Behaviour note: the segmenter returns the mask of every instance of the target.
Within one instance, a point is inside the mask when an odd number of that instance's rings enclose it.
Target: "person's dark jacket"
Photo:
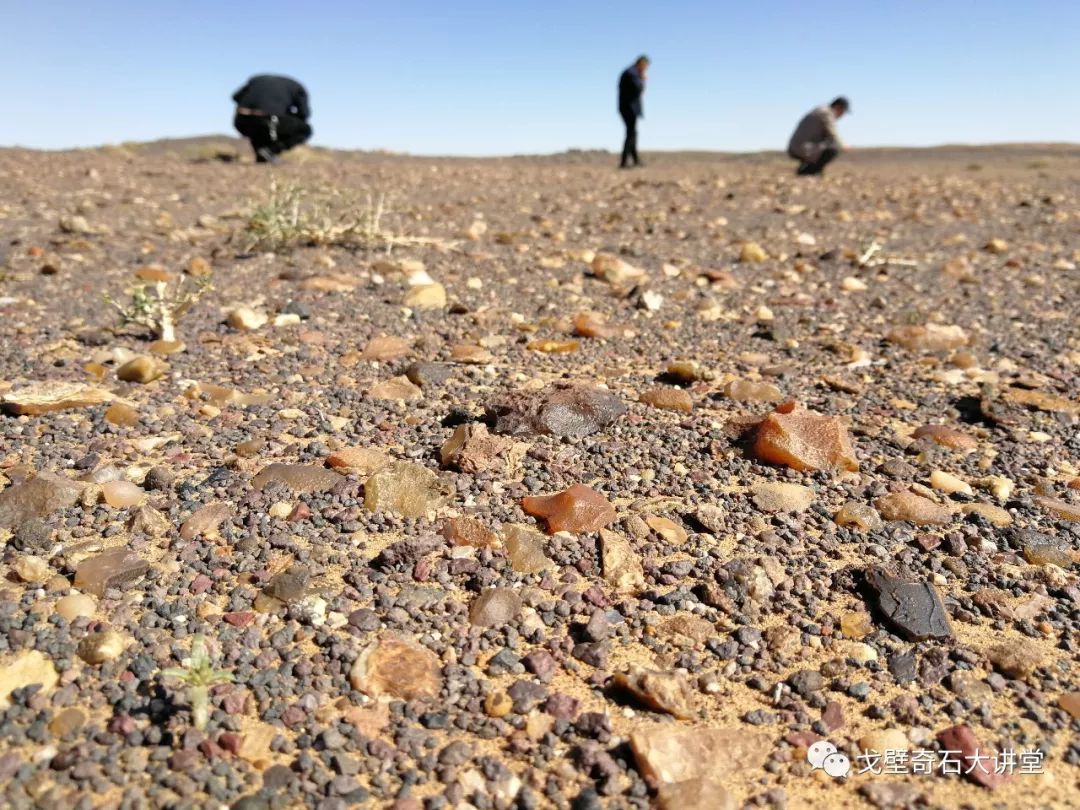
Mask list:
[[[643,118],[642,96],[644,89],[644,83],[635,64],[625,70],[620,77],[618,91],[619,112],[623,118]]]
[[[268,115],[294,115],[306,121],[310,116],[310,109],[306,90],[300,83],[288,77],[269,75],[258,75],[253,77],[239,90],[232,97],[238,106],[261,111]]]

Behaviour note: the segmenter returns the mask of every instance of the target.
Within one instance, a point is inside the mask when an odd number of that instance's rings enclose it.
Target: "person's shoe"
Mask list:
[[[275,164],[279,162],[278,157],[268,148],[264,147],[255,150],[257,163],[266,163]]]

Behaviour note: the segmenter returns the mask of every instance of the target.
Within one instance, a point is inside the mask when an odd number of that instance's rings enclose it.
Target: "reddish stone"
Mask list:
[[[210,578],[204,574],[200,574],[195,577],[190,586],[190,591],[194,594],[200,594],[206,591],[212,586],[213,582]]]
[[[223,614],[223,620],[233,626],[242,627],[249,625],[255,619],[255,612],[246,611],[244,612],[238,612]]]
[[[753,452],[761,460],[790,467],[799,471],[826,469],[858,470],[858,465],[846,427],[840,418],[827,416],[798,407],[793,401],[777,407],[758,427]]]
[[[311,511],[307,504],[299,501],[290,513],[287,519],[290,522],[299,522],[307,519],[311,517]]]
[[[981,749],[974,733],[968,725],[962,724],[944,730],[938,733],[937,737],[944,751],[960,752],[959,757],[963,763],[963,770],[970,781],[993,790],[1010,779],[1009,775],[996,773],[994,769],[995,755],[988,749]]]
[[[217,739],[217,744],[223,751],[233,755],[237,755],[242,745],[243,739],[240,735],[230,732],[226,732],[219,735]]]
[[[199,750],[209,759],[219,758],[224,752],[218,744],[209,739],[205,739],[198,746]]]

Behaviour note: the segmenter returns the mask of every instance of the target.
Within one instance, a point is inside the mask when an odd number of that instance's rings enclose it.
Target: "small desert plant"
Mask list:
[[[386,212],[385,196],[368,194],[363,202],[347,199],[337,192],[316,196],[295,186],[279,186],[275,181],[266,200],[254,208],[246,224],[247,249],[259,248],[275,250],[301,245],[384,248],[389,252],[394,246],[439,243],[443,240],[399,235],[383,228],[383,219]]]
[[[231,673],[214,668],[207,649],[205,639],[200,635],[196,635],[193,640],[189,658],[185,659],[183,667],[169,668],[162,670],[160,674],[164,677],[176,678],[187,685],[187,693],[195,728],[201,731],[206,727],[209,717],[209,688],[215,685],[234,682],[235,678]]]
[[[120,313],[123,325],[138,324],[150,328],[158,339],[171,342],[176,340],[176,324],[206,292],[213,288],[210,276],[199,276],[189,285],[186,278],[177,283],[167,274],[162,274],[159,278],[135,286],[130,292],[131,302],[124,306],[107,293],[103,296],[105,301]]]

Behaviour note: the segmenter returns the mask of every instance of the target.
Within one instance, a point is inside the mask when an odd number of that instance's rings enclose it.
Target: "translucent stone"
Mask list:
[[[138,412],[131,406],[124,403],[117,402],[112,404],[106,411],[105,416],[106,421],[114,425],[121,427],[133,427],[138,423],[139,417]]]
[[[760,401],[765,402],[780,402],[784,396],[778,387],[770,383],[748,381],[739,379],[728,382],[724,388],[724,395],[735,401],[746,402]]]
[[[846,613],[842,615],[840,621],[841,630],[844,636],[850,639],[857,640],[861,639],[874,632],[874,627],[871,621],[870,615],[862,611]]]
[[[602,494],[582,484],[575,484],[562,492],[548,496],[526,496],[522,502],[523,509],[529,514],[546,519],[549,533],[553,534],[560,531],[568,531],[574,533],[597,531],[609,525],[615,520],[616,514],[615,509]]]
[[[79,593],[65,596],[58,600],[54,608],[56,613],[70,622],[79,617],[92,617],[96,610],[96,603],[92,596]]]
[[[117,376],[121,381],[147,384],[163,376],[167,369],[166,365],[158,358],[144,355],[135,357],[122,365],[117,370]]]
[[[554,566],[553,561],[545,554],[546,538],[532,526],[520,524],[504,524],[503,529],[505,547],[513,569],[520,573],[538,573]]]
[[[840,418],[827,416],[803,409],[792,403],[785,403],[768,415],[758,428],[754,444],[754,453],[761,460],[790,467],[797,470],[840,469],[854,471],[858,466],[846,427]]]
[[[574,317],[574,331],[576,335],[588,338],[606,338],[616,336],[619,332],[618,328],[607,325],[605,318],[600,314],[593,312],[581,312]]]
[[[498,544],[499,539],[497,534],[480,521],[469,517],[462,516],[451,518],[444,522],[442,529],[443,536],[453,545],[483,548],[490,547]]]
[[[110,588],[120,588],[145,575],[149,571],[150,563],[124,547],[107,551],[79,563],[76,569],[74,583],[75,587],[87,593],[100,596]]]
[[[353,688],[373,698],[385,697],[406,700],[437,697],[442,687],[441,663],[435,653],[409,640],[393,637],[384,637],[361,651],[350,671],[349,678]]]
[[[393,512],[408,518],[418,518],[436,510],[447,501],[446,492],[436,473],[417,464],[406,462],[396,462],[367,478],[365,485],[364,499],[366,508],[373,512]]]
[[[105,483],[102,488],[103,495],[107,504],[114,508],[126,508],[138,505],[146,494],[139,486],[129,481],[118,480]]]
[[[575,340],[562,340],[540,339],[532,341],[527,344],[528,349],[543,353],[552,354],[571,353],[577,351],[581,344]]]
[[[834,519],[838,526],[854,526],[864,531],[873,531],[879,529],[883,524],[880,516],[876,509],[866,504],[848,500],[837,513]]]
[[[279,482],[295,492],[300,493],[325,492],[331,489],[343,479],[339,474],[320,466],[296,464],[273,463],[264,468],[252,478],[251,484],[254,489],[261,491],[271,482]]]
[[[964,348],[970,339],[964,329],[955,325],[932,324],[897,327],[888,333],[887,340],[911,351],[919,351],[935,353]]]
[[[46,560],[39,557],[26,555],[17,558],[12,566],[19,579],[27,583],[43,583],[51,577],[52,571]]]
[[[383,451],[372,448],[358,447],[347,447],[333,452],[327,459],[327,464],[333,468],[356,472],[363,476],[367,476],[389,465],[392,460]]]
[[[409,401],[422,398],[423,394],[421,389],[404,376],[400,376],[377,383],[369,389],[368,394],[372,399],[394,401]]]
[[[129,642],[129,638],[114,630],[107,630],[99,632],[92,633],[82,639],[78,646],[77,651],[80,658],[87,663],[93,665],[99,665],[116,659],[121,655]]]
[[[758,244],[754,242],[747,242],[742,245],[740,252],[740,261],[744,263],[759,263],[768,260],[768,255],[764,249]]]

